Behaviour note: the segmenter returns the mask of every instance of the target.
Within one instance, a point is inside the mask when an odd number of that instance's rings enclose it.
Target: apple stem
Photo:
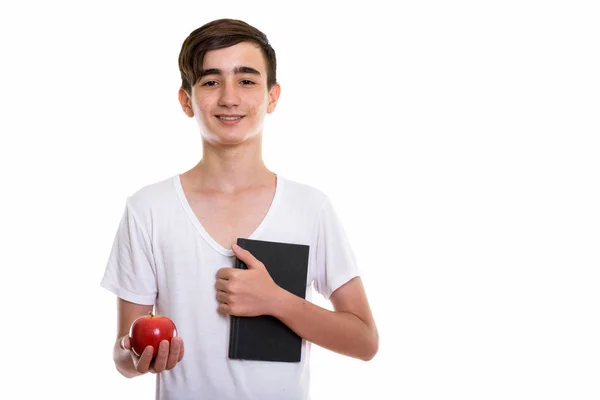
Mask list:
[[[150,317],[153,317],[154,315],[152,311],[149,311],[148,314]]]

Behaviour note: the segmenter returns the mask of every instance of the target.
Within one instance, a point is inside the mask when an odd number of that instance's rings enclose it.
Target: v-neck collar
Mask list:
[[[185,194],[181,181],[181,175],[177,173],[172,179],[178,197],[182,205],[184,210],[197,230],[206,242],[217,252],[226,256],[233,256],[234,254],[232,250],[224,247],[215,240],[204,228],[195,214]],[[275,173],[276,179],[276,183],[275,192],[267,213],[255,230],[248,238],[250,239],[254,239],[258,238],[268,223],[273,213],[279,202],[284,184],[284,179]]]

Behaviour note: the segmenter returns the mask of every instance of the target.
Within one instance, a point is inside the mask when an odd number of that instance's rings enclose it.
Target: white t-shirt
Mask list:
[[[215,400],[309,400],[309,363],[310,343],[303,340],[301,362],[294,363],[233,360],[228,358],[229,327],[230,317],[218,312],[215,285],[217,270],[223,267],[232,267],[234,259],[232,250],[222,247],[206,232],[195,215],[183,192],[179,174],[167,179],[145,186],[128,198],[101,284],[105,288],[126,301],[154,306],[157,314],[169,316],[174,322],[185,345],[185,356],[177,366],[156,376],[156,399],[164,400],[210,399]],[[278,174],[275,195],[266,216],[249,238],[310,245],[306,300],[312,300],[312,287],[326,299],[340,286],[359,275],[359,270],[347,238],[327,196],[313,187],[286,179]]]

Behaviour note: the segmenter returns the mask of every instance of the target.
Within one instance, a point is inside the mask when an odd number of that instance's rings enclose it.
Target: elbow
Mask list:
[[[375,330],[365,346],[365,351],[360,357],[361,360],[366,361],[370,361],[375,357],[378,352],[379,348],[379,339],[377,331]]]
[[[378,351],[378,344],[373,344],[375,345],[371,346],[361,359],[366,362],[371,360],[374,358]]]

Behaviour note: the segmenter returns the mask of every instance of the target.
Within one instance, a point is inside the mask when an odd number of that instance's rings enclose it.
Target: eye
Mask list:
[[[217,84],[217,82],[213,80],[209,81],[208,81],[202,84],[202,86],[210,87],[218,85]]]
[[[254,85],[255,83],[253,81],[249,80],[245,79],[247,80],[242,80],[240,83],[243,85],[247,86],[250,85]]]

